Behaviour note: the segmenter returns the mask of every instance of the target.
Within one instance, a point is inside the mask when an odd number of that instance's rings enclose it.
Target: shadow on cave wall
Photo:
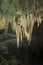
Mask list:
[[[32,38],[31,45],[30,45],[28,53],[29,53],[28,58],[29,56],[29,61],[30,65],[43,65],[43,20],[42,23],[41,23],[39,28],[37,27],[37,23],[35,23],[32,35]]]

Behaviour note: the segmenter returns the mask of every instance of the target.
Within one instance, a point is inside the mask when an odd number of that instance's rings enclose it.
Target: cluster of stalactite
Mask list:
[[[27,42],[28,40],[30,45],[32,31],[33,30],[34,22],[34,18],[32,14],[28,15],[27,14],[23,15],[20,15],[20,16],[18,20],[18,24],[17,24],[13,26],[13,31],[15,26],[16,35],[17,39],[17,46],[19,47],[20,40],[22,42],[23,37],[26,37],[27,38]]]
[[[22,43],[22,41],[23,37],[22,39],[23,36],[27,38],[27,39],[29,46],[31,41],[33,28],[34,27],[34,23],[37,22],[37,24],[38,28],[41,23],[41,18],[40,17],[36,17],[36,18],[32,15],[34,14],[29,14],[27,15],[26,13],[25,15],[21,15],[18,21],[19,21],[19,22],[16,27],[16,31],[17,41],[17,45],[19,48],[19,43],[20,39]]]
[[[3,17],[3,19],[2,20],[0,20],[0,29],[2,29],[5,28],[5,33],[7,33],[8,29],[9,22],[11,24],[12,31],[15,31],[16,32],[16,38],[17,38],[17,45],[19,47],[20,40],[22,42],[23,37],[26,37],[29,45],[30,45],[30,42],[31,42],[32,32],[33,31],[33,27],[34,27],[34,22],[37,22],[38,28],[41,23],[41,19],[40,16],[39,17],[34,17],[34,15],[32,13],[29,13],[29,14],[22,14],[22,15],[19,15],[17,21],[15,20],[17,18],[14,16],[14,18],[12,20],[10,19],[7,20]],[[13,20],[14,19],[14,20]],[[16,23],[17,22],[17,23]]]

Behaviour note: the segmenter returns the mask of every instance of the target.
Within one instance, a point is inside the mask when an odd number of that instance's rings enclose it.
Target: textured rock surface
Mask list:
[[[24,38],[22,42],[21,44],[20,42],[20,48],[17,48],[16,39],[16,37],[14,33],[11,33],[9,36],[9,32],[7,35],[4,35],[0,36],[0,64],[3,65],[30,65],[28,64],[33,65],[43,65],[43,23],[41,24],[39,28],[38,28],[36,23],[35,23],[32,35],[32,40],[30,46],[28,46],[28,43],[26,39]],[[12,35],[13,35],[13,36],[12,37]]]

